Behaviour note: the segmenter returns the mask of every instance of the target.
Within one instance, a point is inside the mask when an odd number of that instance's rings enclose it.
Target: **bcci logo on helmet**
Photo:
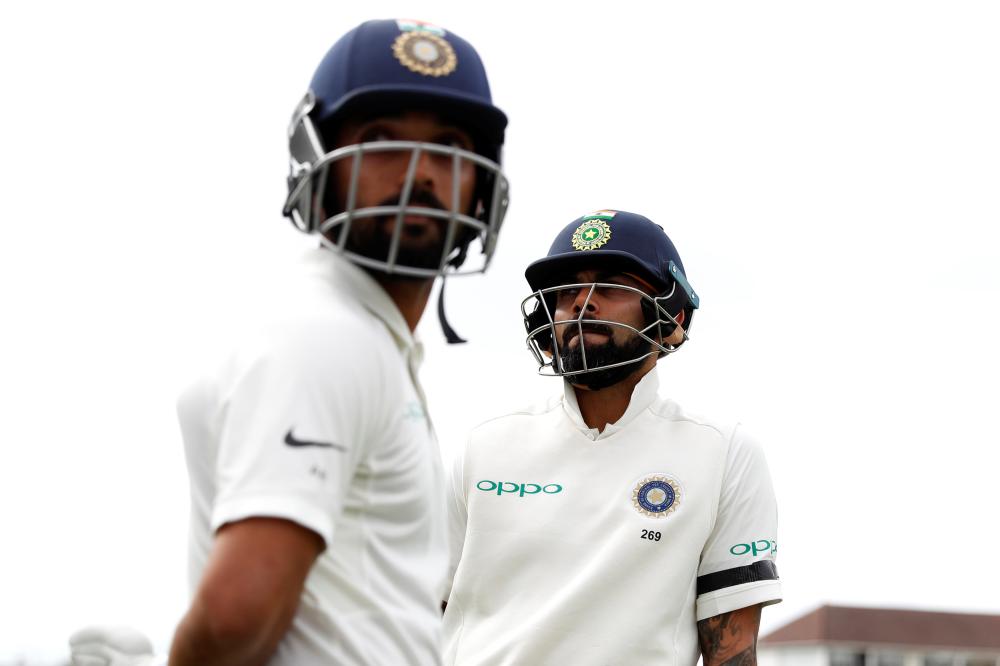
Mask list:
[[[437,34],[424,30],[417,30],[401,33],[392,46],[395,57],[408,69],[419,74],[436,77],[445,76],[454,71],[457,65],[457,57],[453,48],[447,41]]]
[[[592,215],[584,217],[582,224],[574,231],[571,240],[574,249],[582,251],[600,248],[611,239],[611,229],[607,221],[611,219],[616,214],[612,211],[601,211]]]

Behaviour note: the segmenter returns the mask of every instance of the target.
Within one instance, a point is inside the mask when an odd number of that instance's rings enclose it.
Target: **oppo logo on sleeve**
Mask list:
[[[520,483],[504,481],[481,480],[476,484],[476,488],[483,492],[494,493],[499,496],[506,494],[521,497],[527,495],[546,494],[550,495],[562,492],[563,488],[561,485],[553,483],[544,485],[533,483]]]
[[[729,552],[733,555],[738,556],[744,555],[749,553],[754,556],[769,551],[775,555],[777,552],[777,541],[762,539],[748,543],[743,543],[737,544],[731,547]]]

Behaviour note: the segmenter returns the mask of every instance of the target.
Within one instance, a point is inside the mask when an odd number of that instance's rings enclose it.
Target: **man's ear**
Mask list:
[[[678,346],[683,343],[685,331],[683,324],[686,318],[686,314],[684,310],[681,310],[675,317],[676,322],[678,324],[671,335],[663,338],[663,344],[666,346]]]

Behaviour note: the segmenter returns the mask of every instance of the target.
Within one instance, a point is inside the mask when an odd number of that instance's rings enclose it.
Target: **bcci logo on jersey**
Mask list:
[[[676,481],[662,474],[655,474],[640,479],[635,485],[632,492],[632,505],[640,514],[654,518],[663,518],[676,510],[680,500],[680,486]]]

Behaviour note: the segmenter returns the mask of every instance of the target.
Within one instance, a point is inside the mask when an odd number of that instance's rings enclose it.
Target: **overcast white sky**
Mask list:
[[[505,156],[513,200],[491,274],[449,282],[449,316],[471,345],[447,349],[432,315],[420,327],[429,350],[424,379],[446,457],[460,445],[468,427],[510,405],[558,390],[558,380],[536,377],[518,313],[525,264],[543,255],[556,231],[579,215],[606,206],[643,213],[664,226],[677,244],[703,303],[684,351],[660,363],[662,391],[700,413],[741,420],[766,446],[780,505],[780,566],[786,601],[764,611],[764,631],[825,602],[999,612],[997,497],[1000,257],[1000,6],[992,2],[875,0],[654,3],[290,2],[276,3],[21,2],[5,7],[0,18],[2,193],[0,372],[0,663],[46,663],[65,655],[67,635],[85,623],[116,622],[140,626],[163,650],[185,605],[186,474],[173,409],[175,395],[211,347],[226,341],[234,314],[255,304],[273,272],[310,243],[282,220],[287,121],[321,56],[338,36],[366,18],[416,17],[440,24],[475,43],[487,64],[496,100],[511,119]]]

